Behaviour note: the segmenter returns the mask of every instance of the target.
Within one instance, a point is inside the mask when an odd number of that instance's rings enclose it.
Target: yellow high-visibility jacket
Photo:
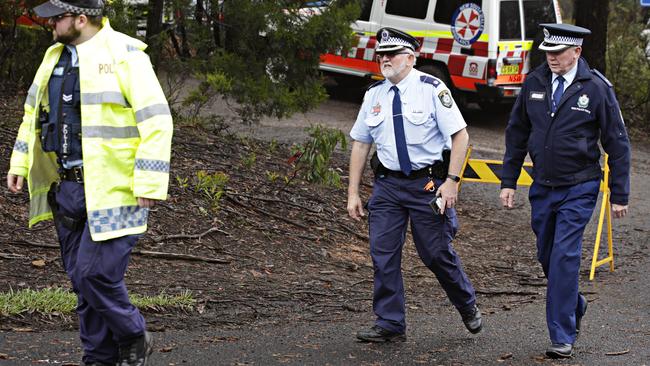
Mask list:
[[[145,232],[149,210],[138,207],[136,197],[164,200],[167,196],[173,127],[170,110],[164,94],[152,67],[143,42],[113,30],[105,17],[102,29],[92,38],[78,45],[82,130],[81,135],[84,172],[84,181],[89,231],[94,242]],[[24,107],[24,114],[11,157],[9,173],[27,178],[30,197],[29,226],[53,217],[47,201],[47,193],[52,182],[59,180],[55,153],[42,151],[40,139],[39,113],[41,109],[49,111],[48,85],[49,79],[64,47],[62,43],[56,43],[48,49],[29,90]]]

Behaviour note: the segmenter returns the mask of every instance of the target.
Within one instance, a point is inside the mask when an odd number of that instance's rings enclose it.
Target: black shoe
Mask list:
[[[582,309],[582,315],[580,316],[579,317],[576,313],[576,337],[580,334],[581,322],[582,317],[586,314],[587,309],[588,305],[587,299],[581,294],[579,294],[579,297],[582,298],[584,305]]]
[[[153,343],[151,334],[145,331],[144,335],[136,339],[128,345],[120,346],[119,353],[119,358],[117,366],[145,366],[149,358],[153,351]]]
[[[81,361],[80,366],[113,366],[116,364],[109,364],[98,362],[86,363],[82,362]]]
[[[482,329],[482,316],[480,311],[476,305],[471,309],[467,312],[461,313],[462,319],[465,326],[472,334],[478,334]]]
[[[364,330],[357,332],[357,339],[368,342],[387,342],[406,341],[406,335],[402,333],[392,332],[381,327],[375,324],[372,328]]]
[[[546,355],[550,358],[556,359],[561,358],[568,358],[572,357],[573,345],[569,344],[559,343],[553,343],[546,351]]]

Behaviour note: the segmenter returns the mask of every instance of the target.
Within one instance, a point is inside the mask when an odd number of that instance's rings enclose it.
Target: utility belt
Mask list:
[[[83,183],[84,179],[83,166],[79,166],[68,169],[60,168],[59,173],[60,179],[66,181],[70,181],[78,183]]]
[[[411,171],[411,172],[407,177],[403,172],[390,170],[383,165],[379,159],[376,150],[371,159],[370,164],[375,177],[390,176],[405,179],[410,179],[412,180],[427,177],[434,179],[446,179],[448,172],[450,157],[450,150],[443,150],[442,157],[443,155],[443,161],[437,161],[433,164],[421,169]]]
[[[58,182],[53,182],[47,194],[47,201],[51,209],[55,223],[55,225],[59,223],[69,230],[73,231],[77,231],[82,230],[84,226],[86,221],[86,217],[80,219],[67,216],[63,215],[59,212],[59,206],[56,200],[56,194],[59,190],[60,186]]]

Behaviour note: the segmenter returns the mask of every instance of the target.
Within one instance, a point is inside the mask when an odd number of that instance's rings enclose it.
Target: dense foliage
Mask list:
[[[644,50],[650,41],[650,36],[643,37],[642,31],[650,26],[645,24],[644,12],[640,12],[638,1],[632,0],[610,1],[607,59],[607,77],[614,85],[623,113],[626,123],[632,132],[639,131],[650,132],[650,77],[650,61],[646,57]]]
[[[192,65],[195,74],[202,83],[197,91],[185,103],[203,103],[216,93],[237,102],[235,108],[244,121],[252,121],[262,116],[284,117],[296,112],[304,112],[318,105],[326,96],[318,69],[319,57],[323,53],[348,47],[352,39],[350,24],[358,14],[359,8],[356,3],[339,2],[323,7],[306,7],[308,3],[301,1],[228,0],[221,3],[218,11],[207,9],[202,14],[218,14],[219,21],[210,20],[210,16],[197,16],[196,8],[184,11],[195,15],[194,19],[182,18],[183,24],[175,24],[178,40],[172,41],[178,57],[187,65]]]

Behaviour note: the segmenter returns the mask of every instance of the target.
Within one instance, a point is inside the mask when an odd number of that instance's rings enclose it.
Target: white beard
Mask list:
[[[382,66],[381,71],[382,75],[387,79],[389,79],[400,74],[406,67],[406,62],[403,62],[398,65],[391,63],[391,67]]]

